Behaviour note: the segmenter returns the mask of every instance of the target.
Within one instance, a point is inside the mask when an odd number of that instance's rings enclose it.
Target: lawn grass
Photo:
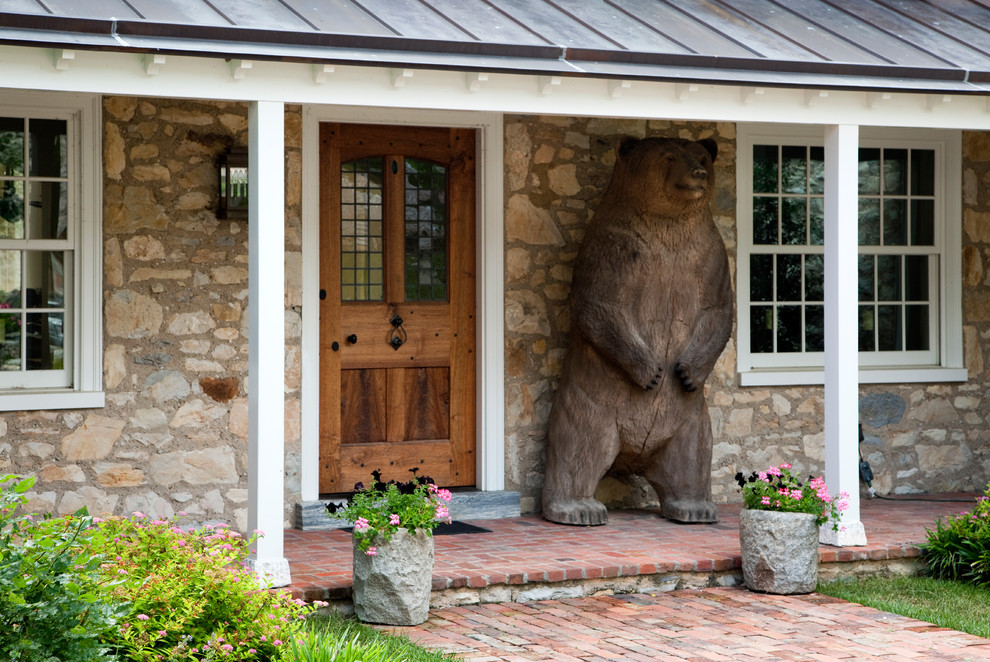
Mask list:
[[[979,636],[990,639],[990,588],[921,576],[904,577],[872,577],[855,580],[840,580],[819,584],[818,592],[827,595]]]
[[[327,614],[318,614],[310,617],[305,629],[313,636],[307,637],[308,651],[297,651],[297,655],[288,655],[285,659],[303,662],[348,662],[352,660],[364,662],[457,662],[460,658],[454,655],[428,650],[417,645],[404,636],[386,633],[335,612]]]

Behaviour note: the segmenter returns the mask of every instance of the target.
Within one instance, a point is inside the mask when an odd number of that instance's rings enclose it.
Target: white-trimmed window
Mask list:
[[[960,138],[958,132],[869,130],[861,129],[859,157],[858,253],[858,276],[858,325],[848,330],[858,337],[861,382],[965,380],[962,364],[959,259]],[[739,135],[738,190],[738,306],[739,368],[742,384],[783,384],[822,383],[824,358],[824,153],[822,129],[793,127],[741,127]]]
[[[102,373],[100,270],[99,165],[97,137],[99,102],[95,97],[74,95],[11,95],[0,104],[0,410],[47,409],[103,406]]]

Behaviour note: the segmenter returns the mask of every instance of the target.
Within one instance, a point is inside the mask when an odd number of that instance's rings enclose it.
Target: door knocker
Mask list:
[[[393,327],[388,342],[396,352],[407,340],[407,334],[402,325],[404,320],[396,313],[389,321]]]

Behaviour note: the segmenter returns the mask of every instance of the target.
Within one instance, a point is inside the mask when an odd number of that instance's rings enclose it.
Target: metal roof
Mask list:
[[[986,93],[990,88],[990,0],[0,0],[0,44],[348,64],[641,79],[816,87],[885,88]]]

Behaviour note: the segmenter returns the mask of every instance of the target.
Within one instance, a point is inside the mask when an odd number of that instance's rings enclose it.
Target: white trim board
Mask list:
[[[294,104],[332,104],[352,107],[357,114],[370,107],[542,114],[573,115],[577,108],[583,116],[741,122],[763,122],[978,129],[990,129],[990,95],[832,90],[809,105],[808,91],[815,92],[812,81],[802,85],[798,76],[793,87],[760,87],[726,84],[700,84],[688,95],[675,82],[633,81],[614,97],[615,80],[565,75],[547,94],[540,74],[490,73],[483,84],[472,84],[472,76],[463,72],[417,69],[397,88],[393,68],[340,65],[328,73],[317,73],[312,63],[257,61],[237,79],[226,59],[171,55],[154,76],[146,72],[144,55],[78,50],[68,70],[56,70],[51,49],[19,46],[0,46],[0,88],[222,100],[271,100]]]
[[[352,122],[402,125],[466,127],[478,129],[477,284],[478,323],[477,328],[477,446],[476,487],[484,492],[504,490],[505,475],[504,454],[504,304],[503,285],[504,263],[504,223],[502,202],[504,149],[502,116],[494,113],[431,112],[384,108],[360,108],[318,105],[304,105],[302,124],[302,252],[302,298],[301,499],[309,502],[319,498],[319,316],[306,311],[319,311],[319,123],[324,122]]]

